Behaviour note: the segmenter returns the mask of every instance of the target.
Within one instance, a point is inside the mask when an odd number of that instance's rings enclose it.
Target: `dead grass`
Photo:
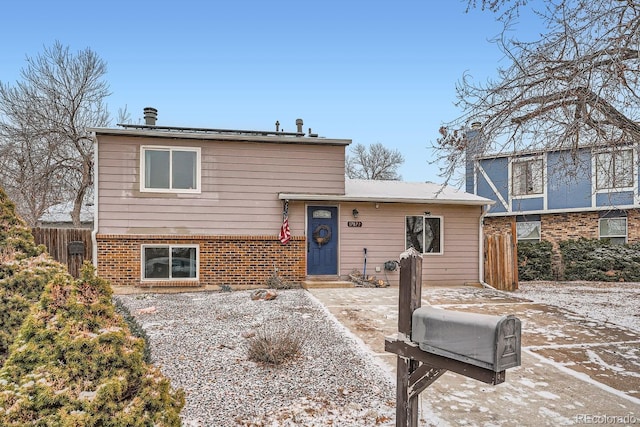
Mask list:
[[[248,358],[256,362],[272,365],[280,365],[290,360],[297,358],[301,353],[302,347],[304,343],[304,337],[300,332],[291,327],[280,328],[270,327],[265,327],[256,332],[255,336],[250,338],[248,344]]]

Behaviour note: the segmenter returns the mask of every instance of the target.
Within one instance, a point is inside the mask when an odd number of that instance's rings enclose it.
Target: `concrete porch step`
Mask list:
[[[337,280],[318,280],[314,279],[310,280],[309,279],[302,282],[302,287],[305,289],[310,289],[333,288],[351,288],[355,287],[354,283],[348,281],[336,279]]]

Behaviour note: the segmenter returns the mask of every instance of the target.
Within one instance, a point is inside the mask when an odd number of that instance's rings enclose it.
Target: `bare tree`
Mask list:
[[[351,155],[347,155],[346,162],[346,174],[348,178],[379,180],[402,180],[397,171],[404,161],[402,154],[397,150],[393,150],[385,147],[380,143],[375,143],[367,147],[362,144],[357,144],[351,148]]]
[[[21,80],[14,85],[0,81],[0,148],[3,159],[0,177],[3,186],[21,209],[26,220],[33,224],[46,208],[61,201],[71,199],[75,205],[71,214],[74,225],[80,225],[80,211],[85,198],[93,183],[93,142],[86,128],[109,125],[109,115],[103,100],[110,94],[108,84],[102,79],[106,73],[106,63],[88,48],[74,54],[57,42],[35,57],[26,57],[27,66],[20,71]]]
[[[33,225],[49,206],[64,200],[64,194],[67,193],[66,183],[62,182],[55,159],[51,155],[52,150],[46,140],[38,139],[31,135],[15,133],[0,144],[0,169],[1,185],[16,203],[16,208],[24,220],[29,224]]]
[[[514,18],[526,4],[527,0],[481,0],[481,7],[496,12],[505,23],[505,30],[495,41],[510,61],[509,67],[498,70],[498,78],[483,84],[476,83],[469,75],[465,75],[457,88],[458,105],[463,111],[462,115],[441,128],[437,146],[439,159],[446,165],[440,172],[449,179],[464,161],[466,149],[474,142],[467,138],[469,125],[473,122],[482,123],[482,137],[486,144],[473,146],[477,153],[518,151],[525,149],[569,149],[576,154],[578,147],[592,145],[608,146],[614,148],[640,139],[640,97],[638,85],[640,76],[640,3],[632,0],[548,0],[543,3],[545,9],[534,11],[546,24],[547,32],[534,42],[519,41],[508,36]],[[470,7],[476,7],[475,0],[469,0]]]

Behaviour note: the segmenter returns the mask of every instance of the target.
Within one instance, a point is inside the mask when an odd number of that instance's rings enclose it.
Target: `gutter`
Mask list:
[[[93,140],[94,156],[93,163],[94,167],[93,170],[94,178],[94,202],[93,225],[93,229],[91,234],[92,246],[92,263],[97,272],[98,263],[97,257],[98,253],[97,243],[98,223],[98,198],[98,169],[97,171],[98,163],[98,145],[96,133],[92,131]]]
[[[336,202],[368,202],[391,203],[422,204],[433,204],[462,205],[471,206],[475,205],[484,207],[489,203],[494,203],[487,199],[481,200],[425,198],[399,197],[387,195],[350,195],[328,194],[309,194],[287,193],[278,193],[279,200],[315,201]]]

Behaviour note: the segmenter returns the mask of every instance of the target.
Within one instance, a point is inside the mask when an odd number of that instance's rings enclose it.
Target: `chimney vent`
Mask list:
[[[302,134],[303,132],[303,128],[302,130],[303,124],[303,120],[301,119],[296,119],[297,134],[298,133]]]
[[[144,115],[145,125],[154,126],[156,125],[157,115],[157,109],[151,107],[147,107],[142,111],[144,111]]]

